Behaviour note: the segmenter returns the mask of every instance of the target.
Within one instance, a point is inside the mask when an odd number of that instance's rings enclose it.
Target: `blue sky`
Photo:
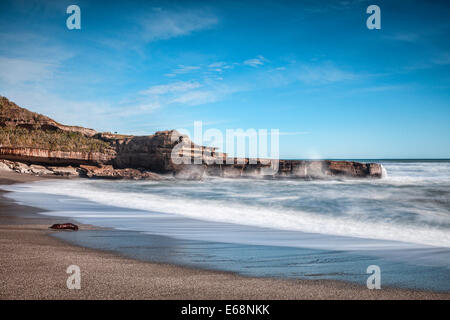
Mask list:
[[[136,134],[150,134],[158,130],[184,128],[192,131],[194,121],[203,121],[204,129],[280,129],[280,156],[286,158],[450,158],[450,5],[443,1],[191,1],[25,1],[1,1],[0,9],[0,93],[22,106],[47,115],[63,123],[91,127],[97,130]],[[81,30],[67,30],[66,7],[76,3],[81,9]],[[381,9],[381,30],[367,30],[366,7],[376,3]]]

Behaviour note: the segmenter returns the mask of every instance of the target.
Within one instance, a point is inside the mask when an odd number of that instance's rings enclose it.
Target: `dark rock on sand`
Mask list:
[[[66,230],[72,230],[77,231],[79,229],[77,225],[70,223],[66,223],[62,224],[54,224],[50,227],[51,229]]]

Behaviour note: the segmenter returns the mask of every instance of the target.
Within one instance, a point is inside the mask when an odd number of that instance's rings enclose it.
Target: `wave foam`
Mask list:
[[[365,220],[360,217],[338,216],[331,216],[292,209],[271,208],[263,205],[257,206],[235,203],[228,200],[215,200],[176,198],[148,193],[109,191],[102,190],[92,185],[90,181],[60,181],[56,182],[41,182],[37,184],[31,184],[26,188],[22,187],[22,191],[35,192],[79,197],[106,205],[172,214],[202,220],[268,228],[332,235],[383,240],[397,241],[442,247],[450,247],[450,233],[446,230],[436,227],[424,225],[405,225],[387,221],[375,221]],[[108,218],[108,214],[99,213],[98,217]]]

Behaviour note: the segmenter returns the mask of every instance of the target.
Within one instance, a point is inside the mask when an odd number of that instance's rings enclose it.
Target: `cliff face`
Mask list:
[[[171,141],[171,131],[164,131],[162,132],[157,132],[153,135],[147,136],[131,136],[123,138],[119,137],[119,138],[112,137],[108,138],[101,136],[100,137],[111,143],[114,147],[117,153],[116,157],[111,161],[115,168],[143,168],[158,172],[169,172],[174,170],[173,166],[171,166],[170,156],[172,148],[175,144]]]
[[[89,152],[78,152],[56,151],[52,151],[44,149],[19,147],[15,148],[7,147],[0,147],[0,159],[5,159],[15,161],[44,164],[59,165],[71,165],[92,164],[101,165],[110,163],[115,156],[114,152],[109,153]]]
[[[91,129],[63,125],[45,116],[31,112],[14,104],[4,97],[0,97],[0,159],[10,160],[35,164],[76,166],[80,175],[91,177],[120,178],[144,177],[155,178],[148,172],[173,173],[176,177],[188,179],[198,179],[206,175],[226,177],[254,177],[258,176],[287,177],[308,179],[335,176],[381,178],[383,169],[380,164],[325,160],[319,161],[252,159],[229,158],[226,154],[218,152],[213,148],[196,145],[186,136],[182,136],[176,130],[158,132],[149,136],[135,136],[99,133]],[[189,161],[179,161],[188,157]]]
[[[196,145],[188,137],[180,135],[176,130],[157,132],[152,136],[128,137],[121,139],[113,139],[117,155],[111,162],[116,168],[141,168],[160,173],[174,173],[178,178],[197,179],[205,175],[227,177],[259,177],[264,176],[301,178],[308,179],[338,176],[356,177],[358,178],[367,177],[382,178],[382,168],[380,164],[374,163],[363,163],[348,161],[339,161],[325,160],[317,161],[295,160],[286,160],[254,159],[230,158],[226,154],[218,152],[213,148]],[[190,160],[185,163],[180,159],[185,155]]]

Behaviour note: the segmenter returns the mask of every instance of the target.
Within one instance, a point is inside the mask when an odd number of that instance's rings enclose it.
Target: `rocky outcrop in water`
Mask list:
[[[186,179],[198,179],[206,175],[231,178],[236,177],[262,177],[315,179],[340,176],[360,178],[369,177],[382,178],[382,165],[375,163],[364,163],[348,161],[320,160],[316,161],[300,160],[282,160],[235,158],[228,157],[225,153],[218,152],[213,148],[196,145],[186,136],[182,136],[176,130],[157,132],[153,136],[130,137],[115,140],[117,155],[112,161],[114,167],[122,168],[131,167],[144,168],[151,171],[162,173],[173,173],[176,177]],[[190,160],[186,163],[179,163],[173,148],[177,148],[179,157],[187,156]]]
[[[376,163],[364,163],[349,161],[343,161],[321,160],[316,161],[300,160],[281,160],[277,163],[279,167],[277,171],[274,160],[269,164],[264,163],[250,164],[200,165],[187,165],[179,167],[174,176],[185,179],[198,179],[204,176],[218,176],[228,178],[235,178],[239,177],[254,178],[260,177],[283,178],[316,179],[324,179],[336,177],[359,178],[381,178],[383,174],[381,165]]]

